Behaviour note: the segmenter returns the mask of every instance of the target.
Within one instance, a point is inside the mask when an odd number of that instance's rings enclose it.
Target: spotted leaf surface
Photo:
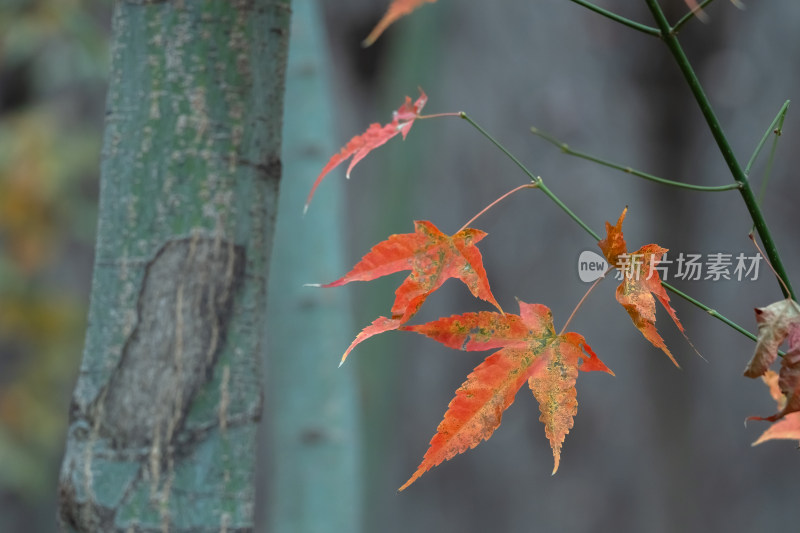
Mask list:
[[[768,417],[751,417],[762,420],[777,421],[790,414],[800,412],[800,306],[792,299],[785,299],[755,310],[758,327],[758,337],[755,352],[745,370],[744,375],[753,378],[772,374],[768,367],[778,358],[778,349],[784,341],[788,341],[789,350],[782,359],[780,371],[776,382],[770,384],[773,396],[779,399],[779,411]],[[772,389],[777,386],[777,393]]]
[[[616,299],[625,308],[635,325],[648,341],[665,353],[675,365],[679,366],[655,327],[656,315],[656,299],[662,305],[678,328],[685,335],[685,331],[670,303],[670,299],[662,285],[657,266],[668,250],[655,244],[645,245],[629,255],[622,230],[622,225],[628,208],[622,212],[615,226],[606,221],[607,237],[598,243],[608,262],[622,271],[623,279],[616,291]]]
[[[343,360],[358,343],[376,334],[394,329],[406,322],[415,314],[428,296],[439,288],[447,279],[454,278],[461,280],[474,296],[490,303],[502,311],[491,291],[483,263],[482,256],[476,244],[486,236],[485,232],[471,228],[466,228],[451,236],[444,234],[430,221],[415,221],[415,233],[392,235],[386,240],[376,245],[343,277],[321,287],[336,287],[355,281],[368,281],[401,271],[412,271],[395,292],[395,300],[391,310],[391,318],[381,317],[361,332],[345,353]]]
[[[468,351],[478,351],[501,348],[478,365],[456,392],[418,469],[399,490],[404,490],[429,469],[477,445],[491,436],[501,423],[503,413],[512,404],[519,389],[527,382],[540,406],[540,419],[554,454],[554,474],[559,467],[562,442],[572,426],[577,407],[575,383],[579,369],[588,371],[599,370],[612,374],[586,343],[584,338],[576,333],[556,334],[550,310],[545,305],[520,302],[520,315],[489,312],[468,313],[439,319],[422,325],[403,326],[399,329],[420,333],[450,347]]]

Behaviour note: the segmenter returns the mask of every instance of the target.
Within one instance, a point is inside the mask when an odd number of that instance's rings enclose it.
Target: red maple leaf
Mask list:
[[[782,418],[771,425],[752,445],[754,446],[766,441],[776,439],[787,439],[800,441],[800,412],[793,412],[787,414]],[[779,383],[779,375],[771,370],[767,370],[762,377],[765,384],[769,387],[770,393],[776,401],[778,405],[779,413],[785,409],[787,402],[785,394],[782,392]],[[768,420],[768,418],[754,417],[749,417],[748,420]]]
[[[440,287],[447,279],[456,278],[465,283],[473,295],[494,305],[498,310],[502,310],[492,294],[482,261],[482,256],[476,244],[486,236],[485,232],[471,228],[466,228],[451,236],[444,234],[430,221],[415,221],[415,233],[392,235],[386,240],[376,245],[343,277],[321,287],[337,287],[353,281],[367,281],[404,270],[411,270],[410,274],[396,290],[390,318],[380,317],[358,335],[343,356],[342,362],[356,345],[368,338],[379,333],[396,329],[414,315],[428,296]]]
[[[540,420],[545,424],[545,433],[550,442],[554,457],[554,474],[558,469],[562,444],[573,423],[577,408],[575,383],[579,369],[586,371],[600,370],[613,374],[595,354],[580,334],[570,332],[556,335],[551,312],[545,305],[520,302],[520,315],[491,312],[469,313],[442,318],[422,325],[403,326],[399,329],[420,333],[452,348],[470,351],[478,351],[502,348],[481,362],[456,392],[418,469],[399,490],[404,490],[429,469],[477,445],[490,437],[500,424],[504,412],[513,402],[517,391],[527,382],[540,406]]]
[[[752,445],[754,446],[770,440],[784,439],[800,441],[800,412],[795,412],[789,414],[772,424]]]
[[[656,266],[668,250],[655,244],[645,245],[635,252],[628,254],[621,227],[626,214],[626,207],[614,226],[606,222],[607,237],[598,243],[608,262],[622,272],[623,280],[616,290],[616,299],[626,309],[634,324],[642,333],[646,339],[666,353],[675,365],[679,366],[655,327],[655,298],[659,301],[668,313],[678,328],[686,337],[684,329],[671,305],[670,300],[663,286]]]
[[[412,104],[410,97],[406,96],[405,102],[394,112],[392,121],[383,126],[378,123],[372,123],[363,134],[354,137],[336,154],[331,157],[316,179],[308,195],[304,209],[306,211],[318,186],[326,175],[337,166],[351,157],[352,158],[345,175],[349,179],[351,171],[358,162],[374,149],[384,144],[389,140],[399,134],[405,139],[415,120],[427,101],[427,97],[420,87],[420,97]]]
[[[393,0],[385,14],[368,36],[361,44],[365,47],[369,46],[374,43],[383,32],[394,22],[398,19],[409,14],[422,5],[426,3],[432,3],[437,0]]]
[[[758,337],[755,352],[744,373],[748,377],[755,378],[766,374],[770,365],[776,360],[779,346],[788,338],[789,350],[783,357],[777,385],[782,398],[780,410],[773,415],[765,418],[750,417],[754,419],[776,421],[791,413],[800,411],[800,307],[794,300],[786,299],[755,310],[758,327]]]

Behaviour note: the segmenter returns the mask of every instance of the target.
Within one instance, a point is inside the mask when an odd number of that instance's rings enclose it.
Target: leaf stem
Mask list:
[[[790,102],[788,99],[783,105],[767,129],[756,147],[747,164],[744,170],[744,174],[748,176],[750,175],[752,167],[771,134],[772,135],[780,136],[785,118]]]
[[[760,185],[757,199],[758,205],[762,205],[771,174],[778,142],[781,135],[786,113],[788,109],[789,101],[787,100],[778,115],[765,134],[759,146],[745,169],[745,173],[749,176],[752,163],[764,142],[769,135],[774,134],[774,137],[764,172],[764,176]],[[754,229],[754,226],[750,233],[751,239]],[[765,255],[759,250],[762,256]]]
[[[781,134],[781,129],[775,129],[775,137],[772,144],[764,172],[764,177],[761,184],[757,198],[758,205],[762,205],[763,200],[772,170],[778,140]]]
[[[731,184],[719,186],[705,186],[690,184],[662,178],[634,169],[630,167],[617,164],[570,148],[569,145],[542,131],[532,126],[531,133],[545,140],[558,147],[563,153],[596,163],[603,166],[617,170],[647,180],[673,187],[697,191],[710,192],[716,192],[740,189],[742,186],[738,182]]]
[[[435,118],[448,117],[460,117],[463,112],[444,112],[446,113],[441,113],[425,115],[417,115],[414,120],[422,120]]]
[[[614,21],[631,28],[646,34],[658,37],[660,34],[658,29],[650,26],[633,21],[624,17],[595,5],[585,0],[569,0]]]
[[[753,221],[756,230],[763,243],[767,255],[779,275],[786,283],[789,293],[787,294],[782,286],[780,287],[785,296],[796,299],[775,243],[773,239],[749,182],[734,153],[692,66],[677,38],[673,33],[665,16],[657,0],[645,0],[661,32],[661,36],[673,56],[698,104],[724,159],[728,166],[736,182],[741,184],[740,192]]]
[[[569,325],[573,318],[588,296],[599,283],[600,281],[604,280],[606,275],[617,267],[611,266],[597,280],[595,280],[577,304],[568,318],[558,335],[559,337],[564,334]]]
[[[477,219],[501,201],[522,189],[529,188],[538,188],[537,184],[533,183],[528,183],[519,186],[507,192],[495,200],[484,208],[467,222],[459,229],[457,233],[462,231],[465,229]]]
[[[757,198],[758,205],[762,204],[771,173],[778,141],[782,133],[783,125],[790,101],[787,100],[782,107],[775,119],[765,133],[745,169],[745,174],[749,177],[752,166],[754,162],[769,136],[775,134],[764,173],[764,177],[761,184]]]

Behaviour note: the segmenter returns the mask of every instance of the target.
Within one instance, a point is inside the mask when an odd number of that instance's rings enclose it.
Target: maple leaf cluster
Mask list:
[[[414,233],[392,235],[376,245],[343,277],[319,287],[338,287],[354,281],[369,281],[401,271],[411,271],[396,290],[389,316],[380,316],[358,334],[344,353],[340,365],[357,345],[374,335],[395,330],[416,332],[452,348],[467,351],[497,350],[476,367],[456,392],[419,467],[400,490],[405,489],[429,469],[489,438],[500,425],[503,413],[513,402],[518,391],[527,383],[540,407],[540,416],[554,456],[553,474],[559,468],[561,449],[566,435],[573,426],[578,404],[575,386],[579,370],[612,372],[596,355],[583,336],[573,332],[556,333],[550,309],[543,305],[519,301],[520,314],[504,313],[491,290],[478,244],[487,234],[481,230],[466,227],[451,235],[445,234],[429,221],[416,221]],[[676,361],[655,328],[655,301],[659,300],[682,333],[683,329],[656,272],[653,268],[668,250],[650,243],[631,254],[642,259],[622,267],[623,280],[616,292],[616,298],[648,341],[665,352],[677,367]],[[350,156],[354,157],[347,172],[372,150],[400,133],[405,136],[427,100],[420,88],[421,97],[413,104],[408,96],[387,126],[371,125],[366,132],[351,139],[343,149],[329,160],[313,185],[309,200],[324,176]],[[494,306],[498,310],[454,315],[418,325],[408,324],[429,296],[451,278],[460,280],[474,296]],[[622,227],[627,208],[614,226],[606,222],[607,237],[598,243],[609,263],[616,264],[619,256],[627,253]]]
[[[374,335],[397,329],[419,333],[452,348],[468,351],[500,350],[487,357],[468,377],[456,393],[417,471],[399,490],[405,489],[427,470],[489,438],[500,424],[503,412],[513,403],[516,393],[527,382],[540,406],[541,417],[554,454],[554,473],[559,467],[561,446],[577,412],[575,383],[578,371],[601,370],[613,374],[599,359],[581,335],[573,333],[556,334],[550,309],[543,305],[519,302],[520,314],[503,313],[491,291],[480,252],[475,244],[487,235],[478,229],[466,228],[451,236],[444,234],[429,221],[415,221],[415,233],[394,235],[375,246],[343,277],[321,287],[335,287],[354,281],[366,281],[403,270],[412,270],[396,291],[390,317],[379,317],[363,330],[345,351],[342,362],[356,345]],[[499,312],[481,312],[450,316],[420,325],[406,325],[429,295],[450,278],[460,279],[474,296],[495,305]]]
[[[342,356],[340,366],[358,344],[375,335],[394,330],[417,332],[451,348],[468,351],[497,350],[477,366],[456,392],[419,467],[400,490],[404,490],[429,469],[489,439],[501,422],[503,413],[512,404],[517,393],[526,382],[540,406],[540,418],[554,455],[554,474],[559,466],[562,443],[573,425],[578,406],[575,386],[579,370],[613,372],[600,360],[582,336],[573,332],[555,332],[552,314],[547,306],[519,301],[520,314],[504,313],[491,291],[477,244],[487,233],[467,226],[450,237],[428,221],[416,221],[414,233],[394,235],[373,247],[344,277],[320,287],[338,287],[354,281],[368,281],[401,271],[411,271],[395,292],[395,299],[388,316],[380,316],[358,334]],[[774,423],[753,445],[772,439],[800,439],[800,306],[790,298],[756,310],[758,333],[756,350],[744,373],[747,377],[763,379],[778,404],[778,412],[768,417],[749,417]],[[684,336],[689,341],[655,268],[668,250],[656,244],[648,244],[629,254],[621,227],[628,209],[624,209],[614,226],[606,221],[606,237],[597,243],[608,262],[621,271],[622,281],[614,294],[637,328],[652,345],[662,350],[677,367],[678,363],[655,328],[657,300]],[[327,162],[312,186],[305,205],[306,211],[321,180],[334,168],[352,157],[345,176],[370,152],[401,133],[404,140],[428,99],[421,88],[419,98],[412,103],[410,96],[394,113],[388,124],[372,123],[364,133],[354,137]],[[500,312],[486,311],[444,317],[421,325],[407,325],[428,297],[450,278],[460,279],[474,296],[491,304]],[[392,23],[432,0],[393,0],[384,16],[364,41],[363,46],[370,46]],[[780,345],[788,339],[789,351],[784,353],[779,374],[768,368],[777,358]],[[683,0],[697,17],[706,17],[696,0]],[[619,262],[621,256],[628,256],[633,261]]]

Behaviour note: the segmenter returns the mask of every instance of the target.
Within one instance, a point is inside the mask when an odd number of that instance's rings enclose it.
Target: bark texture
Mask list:
[[[59,485],[61,523],[67,531],[248,531],[253,530],[255,438],[262,400],[258,366],[264,346],[266,284],[281,170],[280,158],[284,79],[288,39],[289,1],[242,0],[166,1],[117,1],[113,23],[114,38],[102,166],[100,209],[88,331],[80,375],[70,408],[71,421]]]

